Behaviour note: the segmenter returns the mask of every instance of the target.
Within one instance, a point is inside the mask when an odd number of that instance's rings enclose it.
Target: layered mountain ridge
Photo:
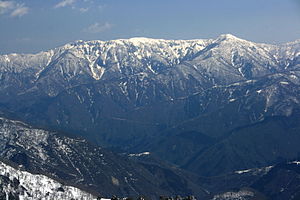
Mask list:
[[[24,179],[22,184],[29,188],[31,183],[29,179],[33,178],[35,183],[29,191],[35,194],[45,198],[51,199],[51,195],[55,195],[57,191],[52,191],[65,185],[69,186],[64,189],[72,191],[75,186],[75,199],[91,199],[95,196],[106,197],[112,197],[113,195],[124,196],[134,196],[145,195],[152,198],[161,195],[170,195],[174,193],[185,195],[192,193],[202,196],[206,194],[200,186],[191,181],[178,170],[177,171],[169,167],[136,162],[131,160],[126,156],[121,156],[100,147],[93,145],[81,138],[69,137],[61,133],[34,128],[22,122],[4,118],[0,118],[0,158],[16,164],[18,169],[14,169],[0,162],[1,175],[5,175],[14,171],[20,171],[15,175],[10,175],[10,181],[19,174],[21,179]],[[72,199],[72,192],[61,193],[63,199]],[[51,188],[46,188],[38,194],[36,194],[40,190],[38,185],[42,186],[43,182],[47,187],[47,180]],[[171,175],[171,179],[160,177],[157,174],[167,177]],[[76,197],[76,188],[80,188],[78,190],[80,194]],[[32,177],[29,173],[40,174]],[[49,197],[46,196],[47,191],[51,193]],[[80,190],[89,191],[81,194]],[[87,195],[90,193],[94,195]]]
[[[299,178],[299,161],[283,162],[273,166],[236,171],[225,175],[208,178],[195,176],[158,162],[149,157],[150,153],[130,154],[131,160],[127,160],[98,147],[92,146],[84,140],[77,138],[71,138],[57,133],[31,127],[23,122],[1,118],[1,124],[0,128],[1,136],[0,142],[1,146],[0,177],[0,197],[12,199],[34,199],[38,198],[47,199],[93,199],[107,197],[116,195],[122,197],[143,195],[152,199],[157,199],[159,195],[194,195],[201,199],[255,199],[264,200],[268,198],[277,199],[292,199],[299,194],[298,188],[300,183]],[[57,146],[54,141],[59,141]],[[274,181],[279,184],[274,185]]]
[[[280,45],[258,44],[227,34],[214,39],[202,40],[161,40],[141,38],[107,41],[77,41],[55,49],[32,55],[23,55],[13,54],[0,56],[0,111],[5,115],[13,116],[35,125],[78,134],[98,144],[115,147],[131,153],[137,153],[149,151],[176,165],[205,176],[210,176],[250,168],[271,165],[285,158],[291,159],[297,157],[300,149],[294,142],[299,139],[297,119],[299,115],[299,87],[300,45],[299,41]],[[249,149],[255,153],[249,157]],[[291,148],[286,148],[286,144],[291,144]]]

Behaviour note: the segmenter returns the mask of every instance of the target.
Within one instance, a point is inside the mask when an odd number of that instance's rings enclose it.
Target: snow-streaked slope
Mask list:
[[[230,34],[224,34],[215,39],[197,40],[170,40],[143,38],[136,38],[105,41],[76,41],[54,49],[36,54],[12,54],[0,56],[0,80],[1,84],[0,91],[11,92],[13,85],[19,86],[14,88],[15,92],[19,94],[42,91],[48,96],[56,96],[61,91],[82,84],[90,83],[95,81],[123,79],[133,79],[143,82],[151,80],[168,87],[175,84],[182,90],[186,90],[184,85],[193,77],[203,88],[213,85],[222,85],[259,77],[283,70],[295,63],[299,54],[299,42],[288,43],[284,45],[277,45],[259,44],[240,39]],[[122,84],[128,84],[133,80],[127,80]]]
[[[70,199],[79,200],[92,200],[96,199],[96,197],[75,187],[65,185],[46,176],[42,175],[34,174],[18,169],[12,167],[0,161],[0,178],[1,182],[0,187],[0,194],[4,196],[5,194],[5,198],[12,199],[12,197],[17,199],[30,200],[35,200],[39,199],[50,200],[58,199],[65,200],[72,200]]]
[[[113,195],[122,196],[137,196],[141,195],[156,196],[163,194],[169,195],[175,192],[186,195],[191,191],[203,195],[203,191],[193,184],[185,177],[179,173],[174,173],[171,168],[166,168],[154,167],[158,172],[148,169],[146,165],[128,159],[127,155],[121,156],[104,149],[98,146],[92,145],[82,138],[68,137],[61,133],[34,128],[29,125],[19,121],[10,120],[5,118],[0,118],[0,157],[13,163],[18,165],[20,169],[35,173],[42,174],[62,181],[67,185],[72,185],[102,196],[109,197]],[[156,173],[160,173],[170,175],[181,181],[175,183],[167,178],[158,177]],[[27,179],[23,182],[34,185],[41,184],[48,181],[37,182],[36,183]],[[142,154],[149,155],[149,151]],[[37,176],[44,180],[43,176]],[[43,190],[46,194],[49,190]],[[60,187],[55,185],[52,187]]]
[[[218,83],[220,84],[223,80],[226,83],[231,83],[234,81],[249,79],[262,76],[270,73],[272,70],[275,71],[277,70],[277,61],[273,57],[271,52],[278,48],[277,46],[265,44],[259,44],[237,38],[236,36],[228,35],[221,35],[220,37],[213,41],[213,43],[202,51],[191,63],[199,68],[204,68],[205,71],[209,73],[217,80],[222,81]]]
[[[130,78],[134,76],[138,79],[143,82],[144,78],[153,80],[165,85],[176,84],[184,90],[184,81],[188,81],[192,77],[196,79],[200,84],[209,85],[221,84],[221,85],[263,76],[274,72],[283,70],[295,63],[299,54],[299,42],[288,43],[284,45],[278,45],[260,44],[240,39],[230,34],[224,34],[215,39],[197,40],[170,40],[143,38],[119,39],[120,40],[102,41],[98,40],[92,41],[76,41],[54,49],[36,54],[12,54],[0,56],[0,81],[2,85],[1,91],[14,85],[18,85],[15,91],[20,93],[41,90],[45,92],[48,96],[55,96],[62,90],[82,84],[90,83],[94,81]],[[128,85],[129,81],[123,83]]]
[[[40,172],[66,181],[70,183],[77,184],[84,186],[92,190],[105,195],[117,194],[121,194],[119,183],[129,188],[126,192],[133,193],[137,193],[138,187],[136,184],[144,179],[140,173],[144,169],[139,169],[140,172],[135,171],[134,163],[129,163],[125,160],[99,147],[94,146],[90,144],[85,140],[80,138],[70,138],[55,132],[34,128],[22,122],[0,118],[0,155],[1,157],[21,165],[25,169]],[[117,180],[118,184],[115,184],[112,179]]]
[[[66,77],[71,78],[80,74],[87,74],[96,80],[100,79],[106,70],[110,69],[115,72],[124,73],[124,72],[132,74],[140,72],[159,73],[155,63],[169,67],[176,65],[186,60],[190,60],[196,57],[201,56],[195,61],[203,60],[201,66],[206,65],[208,60],[210,65],[204,67],[216,71],[219,67],[220,63],[231,65],[238,70],[238,61],[236,57],[250,56],[254,62],[260,61],[259,65],[266,64],[273,65],[276,60],[272,59],[270,52],[280,48],[276,46],[264,44],[258,44],[243,40],[229,34],[219,36],[216,40],[169,40],[142,38],[123,39],[108,41],[77,41],[49,51],[33,55],[20,55],[16,54],[4,55],[0,57],[0,70],[5,71],[9,70],[19,72],[29,68],[35,71],[35,76],[38,78],[44,70],[48,70],[56,67],[58,71]],[[208,55],[211,59],[204,61]]]
[[[0,71],[1,73],[6,72],[13,72],[17,73],[24,72],[27,70],[34,73],[35,72],[44,69],[50,62],[54,53],[54,50],[50,50],[46,52],[41,52],[37,54],[12,54],[0,56]]]
[[[195,53],[203,49],[206,45],[210,43],[210,40],[168,40],[141,38],[133,38],[129,39],[123,39],[108,41],[100,41],[98,40],[85,42],[80,40],[48,51],[33,55],[12,54],[0,56],[0,72],[13,71],[20,72],[29,69],[33,70],[37,79],[40,76],[44,70],[48,70],[51,66],[56,65],[61,74],[67,76],[70,78],[80,74],[87,74],[96,80],[99,80],[108,66],[112,67],[114,71],[121,71],[125,67],[140,67],[150,60],[155,60],[163,63],[166,65],[174,65],[179,63],[184,57]],[[150,64],[145,64],[149,71],[155,73],[155,69],[152,69]]]

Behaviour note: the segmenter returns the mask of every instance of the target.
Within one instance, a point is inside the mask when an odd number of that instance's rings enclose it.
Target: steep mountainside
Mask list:
[[[253,188],[260,192],[265,194],[269,199],[279,200],[284,199],[293,199],[295,200],[300,198],[300,193],[299,189],[300,185],[300,162],[298,161],[288,162],[288,163],[284,162],[279,164],[272,168],[268,173],[263,176],[251,186]]]
[[[215,195],[212,199],[217,200],[235,200],[233,199],[242,200],[265,200],[269,199],[276,200],[283,200],[281,199],[294,200],[299,199],[300,195],[299,189],[300,185],[300,181],[299,176],[300,170],[299,161],[294,161],[290,162],[283,162],[273,166],[268,167],[264,175],[260,177],[255,181],[246,187],[228,190],[219,194]],[[243,171],[237,171],[240,175],[249,173],[252,174],[256,173],[256,170],[245,170]]]
[[[32,174],[28,172],[19,170],[12,167],[0,161],[0,198],[3,199],[15,200],[22,199],[26,200],[41,199],[49,200],[54,199],[63,199],[94,200],[96,199],[96,197],[81,190],[77,188],[69,186],[64,185],[58,182],[47,177],[47,176]]]
[[[33,55],[23,55],[13,54],[0,56],[0,110],[3,114],[13,116],[36,125],[79,134],[90,140],[102,145],[116,147],[129,152],[138,153],[145,151],[150,151],[179,166],[205,176],[227,173],[232,171],[273,164],[284,158],[293,158],[300,152],[300,148],[292,142],[299,139],[297,120],[299,116],[300,52],[300,41],[279,45],[258,44],[237,38],[228,34],[215,39],[203,40],[161,40],[142,38],[134,38],[126,40],[100,41],[77,41],[55,49]],[[285,123],[292,124],[291,128],[287,131]],[[292,148],[286,148],[286,144],[291,144]],[[248,149],[253,151],[250,157]],[[286,130],[289,135],[285,137]]]
[[[193,194],[201,196],[205,196],[207,192],[201,188],[198,184],[194,183],[179,170],[176,170],[166,166],[150,165],[146,163],[141,164],[137,162],[129,160],[126,156],[120,156],[104,149],[90,144],[85,139],[67,137],[59,133],[33,128],[21,122],[0,118],[0,156],[5,159],[18,165],[20,169],[35,173],[43,174],[62,181],[68,185],[72,185],[93,193],[102,197],[111,197],[112,195],[125,196],[134,196],[145,195],[149,197],[156,197],[160,195],[168,195],[175,194],[186,195]]]
[[[143,195],[154,199],[162,195],[194,195],[201,199],[255,199],[264,200],[268,198],[275,199],[294,199],[298,195],[299,179],[299,161],[285,162],[272,166],[235,171],[221,176],[207,177],[199,177],[168,165],[152,156],[147,152],[128,155],[130,159],[116,155],[104,149],[91,145],[83,139],[67,137],[58,133],[34,128],[21,122],[0,118],[0,136],[1,157],[7,160],[0,162],[0,195],[4,198],[16,199],[20,198],[27,199],[43,198],[48,199],[95,199],[95,196],[108,197],[115,195],[122,197]]]

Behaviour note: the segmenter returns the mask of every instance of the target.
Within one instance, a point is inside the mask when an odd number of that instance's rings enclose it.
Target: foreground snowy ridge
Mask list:
[[[38,199],[49,200],[57,199],[66,200],[74,199],[79,200],[91,200],[96,199],[94,196],[77,188],[70,186],[66,186],[46,176],[42,175],[38,175],[32,174],[28,172],[16,169],[0,161],[0,184],[0,191],[3,198],[4,194],[6,199],[11,199],[13,195],[13,197],[18,198],[24,200],[34,200]]]

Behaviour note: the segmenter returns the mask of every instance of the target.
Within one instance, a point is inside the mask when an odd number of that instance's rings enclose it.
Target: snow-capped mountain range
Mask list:
[[[197,40],[165,40],[142,38],[136,38],[107,41],[77,41],[39,54],[12,54],[0,56],[0,111],[2,115],[20,119],[35,125],[78,134],[98,144],[116,147],[134,154],[145,152],[150,152],[186,169],[206,176],[239,170],[270,165],[283,157],[294,158],[300,150],[296,142],[299,136],[292,131],[298,129],[297,123],[300,98],[299,88],[300,82],[300,40],[280,45],[260,44],[240,39],[228,33],[215,39]],[[249,156],[245,147],[251,150],[255,156]],[[285,135],[286,127],[294,127],[287,130],[290,134]],[[268,141],[281,141],[285,141],[277,144]],[[285,148],[287,142],[291,148]],[[275,134],[268,134],[270,129]],[[224,163],[220,168],[219,163]]]
[[[38,90],[40,84],[49,86],[46,91],[49,96],[56,96],[60,90],[55,87],[55,83],[59,83],[66,87],[71,87],[94,80],[109,80],[117,77],[122,78],[130,76],[137,76],[141,80],[146,77],[156,77],[157,81],[168,82],[168,77],[164,76],[165,71],[175,68],[177,75],[188,80],[189,74],[199,81],[203,78],[213,85],[221,85],[258,77],[273,73],[292,69],[299,58],[300,41],[279,45],[259,44],[240,39],[229,34],[219,36],[217,39],[199,40],[165,40],[142,38],[136,38],[107,41],[77,41],[52,50],[35,54],[12,54],[0,56],[0,67],[2,83],[9,81],[6,73],[13,73],[20,76],[26,80],[17,80],[22,87],[32,90]],[[126,81],[122,86],[126,94]],[[26,81],[27,85],[22,85],[22,81]],[[50,78],[55,78],[52,82]]]

